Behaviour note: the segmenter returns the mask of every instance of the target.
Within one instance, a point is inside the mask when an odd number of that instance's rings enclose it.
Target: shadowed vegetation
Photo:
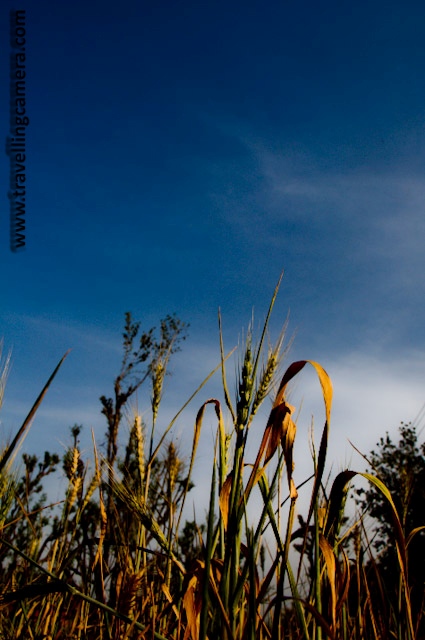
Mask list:
[[[80,448],[81,425],[72,426],[70,445],[62,459],[48,452],[41,458],[24,454],[22,471],[17,474],[14,459],[34,414],[63,361],[59,363],[13,441],[0,454],[0,565],[0,637],[6,639],[116,640],[120,639],[229,640],[413,639],[422,637],[423,589],[412,569],[417,551],[413,540],[421,538],[425,516],[415,512],[414,502],[400,500],[400,487],[391,485],[378,456],[372,458],[376,473],[339,472],[328,491],[324,482],[332,403],[332,384],[321,364],[305,360],[283,366],[285,327],[273,345],[269,338],[269,320],[278,290],[277,286],[261,333],[257,338],[251,325],[239,356],[235,399],[231,398],[227,376],[228,357],[223,343],[220,317],[218,363],[223,389],[222,398],[201,399],[193,428],[192,448],[184,460],[172,438],[172,426],[194,396],[202,392],[206,379],[168,425],[161,424],[161,404],[165,379],[172,357],[186,337],[187,326],[174,316],[167,316],[158,327],[146,332],[126,313],[121,367],[113,385],[113,393],[100,399],[106,422],[106,442],[101,446],[93,442],[93,454],[86,459]],[[297,514],[299,489],[294,478],[294,448],[298,442],[294,408],[288,401],[288,388],[305,367],[313,367],[324,403],[325,419],[317,448],[312,442],[311,475],[302,483],[309,492],[309,504],[305,514]],[[216,435],[209,468],[210,490],[206,498],[207,518],[202,522],[184,520],[198,447],[206,414],[216,422]],[[381,538],[394,548],[391,558],[392,586],[389,594],[378,542],[373,544],[364,523],[368,508],[374,518],[380,508]],[[129,402],[143,385],[150,387],[150,410],[131,415],[128,443],[120,452],[119,437],[128,414]],[[43,488],[46,478],[61,466],[68,483],[60,505],[49,505]],[[362,514],[357,518],[348,515],[349,490],[358,474],[368,481],[370,490],[361,497]],[[254,456],[246,458],[253,423],[263,437]],[[257,411],[268,396],[273,397],[268,419],[262,424]],[[8,360],[3,363],[0,388],[2,398]],[[393,443],[383,443],[384,453]],[[410,442],[417,456],[416,441]]]

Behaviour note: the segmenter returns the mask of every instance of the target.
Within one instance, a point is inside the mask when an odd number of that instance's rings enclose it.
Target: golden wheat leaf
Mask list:
[[[332,403],[333,390],[331,381],[329,376],[322,366],[317,362],[309,360],[300,360],[292,363],[286,371],[281,381],[280,385],[274,404],[276,406],[281,403],[284,399],[286,388],[289,382],[303,369],[306,364],[311,364],[316,371],[321,385],[325,404],[326,416],[327,421],[329,422]]]
[[[294,408],[285,402],[283,402],[272,409],[269,420],[270,430],[265,457],[265,464],[267,464],[273,456],[279,444],[282,443],[284,447],[284,453],[285,451],[285,446],[284,441],[286,437],[289,425],[290,416]]]
[[[322,390],[324,402],[325,404],[326,420],[329,425],[330,420],[332,403],[333,393],[333,389],[331,380],[329,376],[323,367],[318,363],[314,361],[307,361],[314,367],[318,375]]]
[[[419,526],[412,530],[409,534],[406,541],[406,547],[409,545],[413,537],[418,533],[424,530],[425,528],[425,526]]]
[[[389,503],[391,507],[393,521],[395,530],[397,546],[401,568],[406,577],[407,567],[406,546],[403,531],[396,507],[393,500],[390,492],[384,483],[379,478],[368,473],[361,473],[361,475],[377,487],[383,494]]]
[[[339,611],[348,598],[350,583],[350,563],[345,550],[341,548],[339,551],[342,557],[343,561],[343,570],[340,574],[340,585],[338,590],[340,594],[338,598],[337,607],[337,611]]]
[[[180,620],[180,613],[178,608],[176,604],[176,600],[173,600],[172,596],[169,590],[169,589],[165,583],[162,583],[161,588],[166,598],[171,605],[177,620]]]
[[[177,521],[176,532],[179,528],[187,495],[190,485],[189,481],[191,477],[193,469],[200,437],[204,413],[207,405],[214,404],[215,412],[218,418],[220,430],[223,434],[222,437],[224,437],[224,424],[222,415],[220,402],[212,397],[205,402],[204,403],[199,410],[196,417],[194,430],[192,447],[188,473],[187,476],[186,488],[182,498],[179,515]]]
[[[219,497],[219,506],[225,530],[227,530],[228,523],[229,505],[230,496],[233,478],[233,471],[227,477],[221,489]]]
[[[331,601],[332,623],[333,631],[336,627],[336,568],[335,556],[332,548],[324,536],[320,533],[319,544],[325,561],[331,592]]]
[[[198,584],[198,578],[195,573],[190,580],[183,598],[183,605],[186,613],[187,621],[187,625],[184,636],[184,640],[189,640],[190,637],[193,640],[198,640],[199,636],[199,630],[200,622],[199,618],[200,610],[200,603],[197,602],[196,595]]]

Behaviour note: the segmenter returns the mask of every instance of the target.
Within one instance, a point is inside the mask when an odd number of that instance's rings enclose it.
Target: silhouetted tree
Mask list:
[[[415,529],[425,525],[425,443],[420,445],[415,427],[410,424],[401,423],[399,429],[400,437],[398,443],[394,443],[388,433],[377,442],[378,449],[371,452],[368,458],[374,474],[378,476],[390,491],[400,519],[405,538]],[[396,585],[399,574],[398,563],[390,505],[384,495],[371,483],[367,489],[357,489],[357,504],[374,519],[374,527],[372,544],[376,551],[378,567],[389,596],[398,592]],[[425,531],[420,531],[412,539],[408,547],[408,577],[411,588],[412,602],[415,608],[422,607],[425,582]]]

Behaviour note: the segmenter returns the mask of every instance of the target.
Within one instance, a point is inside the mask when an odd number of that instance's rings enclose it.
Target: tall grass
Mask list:
[[[269,321],[278,291],[277,285],[259,339],[250,325],[238,363],[236,397],[232,400],[227,377],[227,358],[219,318],[219,356],[217,370],[221,371],[223,397],[203,399],[195,419],[191,452],[184,460],[171,436],[173,424],[190,401],[203,390],[204,381],[171,422],[161,429],[161,399],[171,357],[185,335],[185,325],[169,315],[158,329],[143,333],[128,313],[123,336],[123,359],[111,398],[100,398],[107,426],[104,456],[93,439],[92,461],[85,459],[79,445],[80,426],[74,425],[62,466],[68,484],[61,505],[49,506],[42,494],[44,479],[58,467],[59,457],[46,453],[43,460],[25,455],[23,476],[19,478],[11,463],[35,413],[63,360],[59,363],[12,442],[4,448],[0,460],[0,494],[1,508],[0,559],[2,567],[0,607],[0,638],[103,639],[164,638],[177,640],[336,639],[387,638],[412,639],[423,637],[422,612],[411,608],[408,570],[409,543],[419,530],[405,537],[391,494],[379,479],[369,474],[360,474],[380,490],[391,505],[393,540],[399,560],[399,588],[396,601],[386,593],[362,517],[346,519],[346,505],[356,473],[350,469],[337,474],[328,492],[324,482],[332,403],[332,384],[321,364],[303,359],[284,368],[285,327],[273,346],[269,340]],[[318,448],[312,447],[311,475],[302,483],[310,492],[307,514],[297,513],[299,488],[294,477],[294,450],[298,441],[294,407],[287,401],[290,382],[308,366],[315,371],[326,414]],[[215,446],[211,454],[210,485],[206,522],[183,521],[205,417],[211,410],[216,422]],[[129,415],[129,437],[125,451],[119,452],[118,439],[130,400],[143,383],[150,385],[150,416],[136,412]],[[262,428],[262,437],[255,456],[246,457],[252,432]],[[274,395],[268,420],[261,428],[259,408],[270,394]],[[4,388],[5,368],[0,387]]]

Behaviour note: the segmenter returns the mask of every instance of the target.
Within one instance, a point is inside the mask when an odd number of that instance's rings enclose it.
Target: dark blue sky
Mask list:
[[[345,440],[356,428],[360,446],[371,447],[384,430],[416,416],[425,400],[424,261],[425,219],[424,215],[425,5],[421,2],[189,2],[53,3],[42,0],[19,5],[27,11],[27,92],[30,123],[27,132],[27,247],[21,254],[10,253],[7,185],[3,190],[0,242],[1,295],[0,330],[6,351],[14,349],[2,420],[5,434],[14,430],[66,348],[73,349],[35,423],[31,442],[43,447],[67,440],[67,426],[81,421],[103,433],[98,396],[109,391],[118,366],[124,312],[130,310],[147,328],[172,311],[191,324],[190,337],[176,365],[179,374],[169,381],[172,402],[185,398],[218,358],[217,309],[221,306],[229,348],[234,345],[254,306],[260,322],[282,268],[285,274],[272,325],[275,335],[291,309],[290,332],[298,331],[291,357],[318,359],[334,378],[337,430]],[[0,79],[6,96],[8,84],[8,52],[4,50]],[[0,36],[8,43],[9,13],[4,7]],[[8,105],[5,99],[0,105],[4,136],[8,135]],[[8,157],[0,158],[4,186],[8,183]],[[360,411],[359,395],[369,400]]]

